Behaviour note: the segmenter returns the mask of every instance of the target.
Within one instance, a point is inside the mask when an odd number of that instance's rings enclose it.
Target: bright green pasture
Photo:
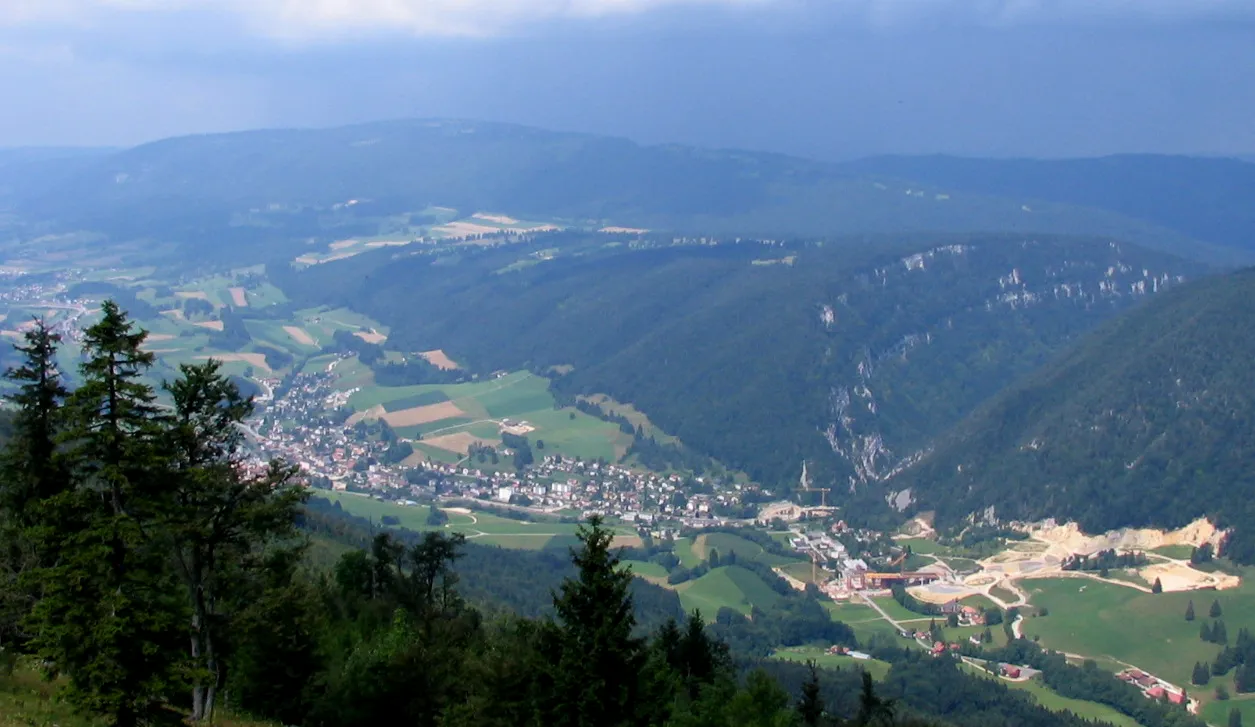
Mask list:
[[[1241,627],[1255,629],[1255,590],[1246,578],[1254,571],[1242,569],[1242,586],[1231,590],[1182,592],[1151,594],[1120,586],[1086,579],[1046,579],[1020,581],[1032,605],[1048,608],[1048,616],[1024,619],[1024,633],[1030,638],[1038,636],[1045,647],[1095,657],[1106,657],[1138,666],[1179,685],[1188,685],[1194,663],[1214,660],[1221,647],[1200,640],[1199,632],[1213,600],[1220,602],[1227,631],[1232,639]],[[1198,618],[1192,622],[1185,621],[1184,614],[1191,600]]]
[[[686,611],[698,609],[712,621],[720,608],[727,607],[748,615],[754,605],[763,610],[775,604],[781,597],[773,591],[754,573],[737,566],[715,568],[700,578],[680,584],[675,588]]]
[[[770,657],[776,659],[799,662],[813,661],[822,668],[859,669],[868,673],[874,678],[878,680],[884,679],[891,667],[889,663],[873,659],[861,660],[849,656],[828,654],[826,649],[815,647],[790,647],[776,650]]]
[[[760,545],[740,536],[729,533],[717,532],[698,536],[694,544],[694,550],[703,560],[708,559],[711,550],[717,550],[721,557],[734,552],[738,559],[750,560],[774,566],[798,562],[801,558],[789,558],[776,555],[768,552]]]

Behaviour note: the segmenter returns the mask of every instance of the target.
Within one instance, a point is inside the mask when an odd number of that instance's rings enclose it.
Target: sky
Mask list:
[[[0,0],[0,147],[43,145],[131,145],[175,135],[269,127],[317,127],[405,117],[481,119],[621,136],[645,143],[678,143],[775,151],[825,159],[842,159],[881,153],[946,153],[976,156],[1070,157],[1128,152],[1251,155],[1255,144],[1255,0]]]

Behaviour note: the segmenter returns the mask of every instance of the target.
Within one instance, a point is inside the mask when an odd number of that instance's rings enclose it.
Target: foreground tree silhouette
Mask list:
[[[620,560],[612,550],[613,532],[604,527],[602,518],[594,516],[577,534],[581,546],[572,550],[572,560],[578,569],[577,577],[566,581],[553,599],[556,619],[544,633],[544,648],[552,666],[547,676],[549,682],[542,710],[544,723],[556,727],[601,727],[636,724],[640,676],[645,659],[644,642],[633,635],[635,619],[629,587],[632,579],[631,571],[619,567]]]
[[[68,398],[67,428],[62,436],[75,486],[53,495],[40,506],[42,551],[56,553],[56,563],[41,570],[42,596],[30,617],[35,647],[54,673],[68,675],[67,697],[80,708],[104,716],[108,723],[122,727],[160,721],[168,715],[161,700],[176,683],[177,642],[182,641],[174,589],[162,552],[150,538],[165,464],[157,446],[162,422],[151,388],[140,380],[153,363],[153,355],[140,349],[147,333],[136,329],[111,300],[102,306],[103,319],[83,332],[82,386]]]
[[[244,588],[248,579],[258,577],[266,550],[295,535],[298,509],[307,496],[297,482],[298,469],[275,462],[263,472],[252,476],[245,471],[240,451],[242,437],[239,426],[254,407],[220,371],[220,364],[213,360],[201,365],[181,365],[179,379],[165,387],[173,399],[174,413],[164,438],[164,449],[172,458],[172,472],[159,513],[159,539],[167,545],[188,601],[193,680],[192,720],[211,718],[222,675],[227,608],[232,596]]]
[[[22,364],[7,371],[4,377],[17,386],[16,391],[4,397],[16,408],[9,445],[0,458],[0,547],[0,648],[21,638],[21,623],[37,598],[37,589],[28,581],[37,566],[53,563],[53,554],[36,550],[33,529],[39,522],[36,514],[41,501],[64,490],[68,484],[60,458],[56,456],[56,442],[62,423],[62,407],[67,393],[56,365],[56,353],[61,337],[48,329],[42,319],[36,319],[34,328],[24,334],[25,345],[16,345],[15,349],[22,357]]]

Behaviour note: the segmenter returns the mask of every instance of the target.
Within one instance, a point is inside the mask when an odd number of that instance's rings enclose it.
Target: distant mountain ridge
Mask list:
[[[48,183],[14,190],[8,204],[31,225],[103,233],[112,243],[156,239],[179,246],[175,258],[237,258],[250,263],[267,251],[277,257],[315,240],[376,233],[385,220],[436,206],[569,222],[574,225],[620,224],[686,233],[778,237],[873,233],[999,231],[1020,233],[1104,235],[1194,258],[1230,263],[1255,247],[1203,241],[1138,210],[1108,209],[1089,196],[1058,202],[1027,197],[1015,188],[899,181],[875,169],[811,161],[773,154],[670,145],[644,146],[624,139],[555,132],[504,124],[440,120],[412,120],[313,130],[271,130],[173,138],[109,154]],[[1211,179],[1196,182],[1192,205],[1206,199]],[[370,201],[349,213],[332,207],[350,200]],[[1139,175],[1124,175],[1122,184],[1137,187]]]
[[[889,491],[909,491],[914,510],[934,510],[942,524],[990,514],[1001,520],[1053,518],[1077,520],[1089,533],[1127,526],[1179,527],[1205,515],[1222,527],[1236,528],[1227,552],[1242,563],[1255,561],[1255,376],[1255,268],[1199,280],[1157,298],[1102,327],[1056,361],[994,397],[938,443],[931,455],[886,483]]]
[[[968,192],[1099,208],[1160,225],[1199,240],[1250,251],[1255,250],[1255,164],[1247,159],[1126,154],[1094,158],[1054,160],[964,158],[945,156],[878,156],[841,165],[853,174],[891,177]]]

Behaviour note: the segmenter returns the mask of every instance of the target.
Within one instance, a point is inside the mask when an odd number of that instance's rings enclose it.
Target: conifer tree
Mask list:
[[[1242,727],[1243,722],[1242,719],[1241,711],[1235,707],[1230,710],[1227,723],[1228,727]]]
[[[820,687],[818,673],[816,665],[813,661],[808,661],[809,676],[802,686],[800,698],[797,709],[804,725],[808,727],[817,727],[822,724],[825,710],[825,705],[820,694]]]
[[[1157,577],[1152,585],[1151,592],[1155,594],[1159,594],[1163,592],[1163,587],[1160,579]]]
[[[1191,680],[1193,684],[1201,686],[1205,685],[1210,681],[1211,671],[1208,663],[1195,663]]]
[[[547,676],[546,701],[542,708],[544,724],[559,727],[608,727],[635,723],[639,675],[644,662],[643,642],[632,634],[635,623],[632,598],[629,591],[632,573],[619,567],[620,559],[611,549],[613,532],[603,527],[601,517],[594,516],[578,532],[580,547],[572,550],[572,560],[579,571],[576,577],[565,581],[553,599],[556,618],[545,634],[547,656],[552,665]]]
[[[39,592],[29,578],[39,566],[46,566],[55,561],[54,538],[40,538],[34,529],[39,523],[44,500],[65,490],[69,485],[61,458],[56,454],[57,437],[62,424],[62,407],[67,393],[54,360],[61,337],[48,329],[42,319],[36,319],[34,327],[23,335],[25,344],[14,347],[22,357],[22,364],[5,372],[5,378],[17,385],[16,390],[5,397],[15,409],[10,440],[0,459],[0,648],[22,637],[21,623],[33,606]],[[36,547],[37,540],[43,540],[45,547]]]
[[[1194,607],[1192,600],[1187,603],[1187,607],[1185,613],[1185,620],[1188,622],[1195,620],[1195,616]]]
[[[1200,628],[1200,640],[1207,642],[1211,642],[1213,638],[1211,628],[1208,623],[1204,622]]]
[[[49,330],[42,319],[36,319],[33,328],[24,334],[25,344],[13,347],[23,358],[22,364],[6,371],[5,378],[17,385],[17,390],[5,397],[16,409],[10,443],[3,457],[3,482],[0,486],[0,507],[11,514],[18,527],[28,527],[35,524],[34,504],[63,492],[69,485],[61,458],[56,456],[57,439],[63,425],[62,410],[67,393],[56,363],[56,354],[62,336]]]
[[[204,364],[180,366],[180,378],[165,386],[173,401],[174,413],[164,439],[165,449],[172,457],[172,471],[160,513],[160,536],[168,548],[188,601],[191,663],[195,672],[191,719],[198,721],[212,717],[226,646],[224,627],[231,617],[231,598],[263,564],[263,549],[294,534],[298,508],[306,496],[296,480],[297,469],[275,462],[260,474],[250,475],[244,470],[240,452],[242,437],[239,426],[252,410],[252,402],[243,398],[235,385],[221,373],[219,362],[212,360]]]
[[[1251,685],[1251,680],[1248,672],[1248,668],[1246,664],[1239,664],[1235,670],[1234,683],[1234,691],[1238,693],[1248,693],[1255,690],[1255,685]]]
[[[103,303],[101,320],[84,331],[81,387],[69,397],[64,441],[76,486],[50,498],[43,516],[58,526],[42,540],[60,544],[57,562],[41,571],[42,596],[30,618],[39,654],[54,671],[68,676],[67,696],[79,709],[101,715],[110,725],[129,727],[165,716],[163,700],[173,686],[183,619],[162,551],[152,539],[159,490],[167,484],[166,465],[157,446],[161,422],[152,388],[140,380],[153,363],[153,354],[140,349],[147,333],[136,329],[114,302]]]
[[[1218,600],[1214,600],[1209,610],[1209,616],[1212,618],[1219,618],[1222,614],[1222,610]]]

